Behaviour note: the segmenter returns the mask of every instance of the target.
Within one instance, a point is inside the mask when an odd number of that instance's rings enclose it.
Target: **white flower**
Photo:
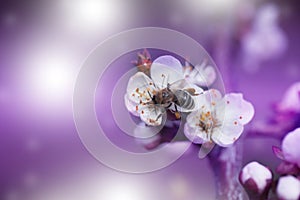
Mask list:
[[[165,109],[169,106],[160,104],[159,103],[155,104],[152,99],[157,92],[162,89],[167,88],[171,84],[176,82],[180,85],[181,89],[190,88],[192,87],[198,93],[202,92],[202,89],[185,81],[184,80],[182,72],[182,65],[178,60],[171,56],[162,56],[153,61],[150,70],[151,79],[143,73],[139,72],[132,76],[129,81],[127,87],[127,92],[125,95],[125,104],[129,112],[137,116],[140,116],[141,120],[145,122],[147,125],[156,126],[161,125],[166,116]],[[178,106],[178,110],[183,112],[187,110]],[[196,100],[200,95],[192,97],[196,103]],[[171,109],[176,109],[173,105],[168,108]],[[193,110],[197,109],[196,105]]]
[[[298,83],[295,83],[291,86],[288,89],[285,93],[283,98],[281,102],[279,103],[278,108],[281,111],[289,111],[300,112],[300,82],[296,82]]]
[[[188,65],[185,66],[183,70],[183,72],[185,79],[194,84],[201,86],[209,87],[215,81],[216,77],[216,72],[214,68],[206,63],[207,62],[203,62],[199,65],[196,65],[194,68]]]
[[[283,140],[282,143],[282,152],[285,160],[292,163],[297,164],[300,169],[300,147],[299,143],[300,139],[300,128],[298,128],[293,131],[287,134]]]
[[[271,182],[272,178],[272,174],[270,170],[264,166],[257,162],[250,162],[243,168],[241,172],[239,177],[240,181],[246,189],[248,189],[256,192],[259,194],[263,193],[264,191]]]
[[[240,136],[243,131],[244,125],[248,123],[252,118],[254,114],[254,109],[251,103],[244,100],[242,94],[233,93],[227,94],[222,98],[222,96],[220,92],[214,89],[212,89],[207,91],[201,96],[199,104],[199,110],[195,111],[188,115],[184,130],[186,137],[195,143],[200,143],[213,142],[221,146],[225,147],[229,146],[235,142]]]
[[[288,200],[298,200],[300,197],[300,181],[296,178],[293,176],[289,175],[280,178],[277,186],[277,190],[276,191],[279,198],[279,199]]]

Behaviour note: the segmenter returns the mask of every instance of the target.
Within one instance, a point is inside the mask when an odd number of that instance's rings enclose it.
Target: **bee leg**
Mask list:
[[[168,109],[169,108],[173,105],[172,104],[171,102],[166,108]]]
[[[180,113],[178,112],[177,105],[175,105],[175,115],[176,119],[180,119],[181,117]]]
[[[186,91],[190,94],[194,96],[197,94],[195,94],[196,90],[193,88],[186,88],[185,91]]]
[[[155,121],[159,121],[158,120],[162,115],[164,113],[162,113],[158,115]]]
[[[187,91],[190,95],[194,96],[198,96],[199,95],[203,93],[196,94],[196,90],[193,88],[186,88],[185,91]]]
[[[153,102],[154,100],[154,96],[151,96],[150,92],[147,90],[148,94],[150,97]]]

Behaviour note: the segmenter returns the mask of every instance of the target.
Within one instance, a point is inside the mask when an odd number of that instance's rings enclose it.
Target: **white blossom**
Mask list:
[[[281,177],[278,182],[277,188],[276,192],[279,199],[288,200],[298,200],[300,197],[300,183],[299,179],[298,179],[293,176],[289,175],[287,176]]]
[[[199,99],[199,110],[195,111],[188,115],[187,119],[187,123],[185,124],[184,131],[185,134],[188,139],[195,143],[202,143],[213,142],[221,146],[226,147],[231,145],[239,138],[243,131],[244,125],[248,123],[252,118],[254,114],[254,109],[251,103],[244,100],[242,94],[234,93],[226,94],[223,98],[220,92],[214,89],[210,89],[212,90],[205,91],[203,95]]]
[[[161,125],[163,121],[166,117],[166,105],[162,105],[153,103],[153,97],[159,90],[163,89],[176,82],[181,83],[181,89],[190,88],[192,87],[196,92],[198,94],[202,92],[202,89],[185,81],[182,72],[182,65],[178,60],[171,56],[162,56],[153,61],[150,70],[151,79],[145,73],[139,72],[132,76],[129,81],[127,87],[127,92],[124,97],[126,106],[129,112],[135,115],[140,117],[142,121],[149,125],[153,126],[157,126]],[[178,106],[178,110],[182,112],[188,111]],[[193,98],[196,104],[198,96],[193,96]],[[174,105],[173,105],[168,109],[175,110]],[[196,105],[193,110],[197,109]]]

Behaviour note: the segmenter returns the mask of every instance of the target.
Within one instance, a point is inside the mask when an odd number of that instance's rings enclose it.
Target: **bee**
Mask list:
[[[152,104],[159,105],[167,109],[174,105],[175,109],[175,115],[178,120],[180,117],[177,106],[178,106],[186,110],[192,110],[195,108],[195,104],[194,100],[192,96],[197,96],[196,92],[194,88],[188,88],[182,89],[184,85],[188,84],[187,83],[184,79],[180,80],[173,83],[172,84],[168,83],[166,88],[165,88],[151,92],[153,93],[152,97],[148,91],[148,93],[152,101],[150,103]]]

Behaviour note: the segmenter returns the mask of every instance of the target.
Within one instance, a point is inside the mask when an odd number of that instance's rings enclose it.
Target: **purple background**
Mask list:
[[[2,1],[0,8],[0,137],[0,199],[6,200],[25,199],[115,199],[131,200],[166,199],[214,199],[214,187],[213,176],[207,161],[197,159],[197,148],[193,148],[191,153],[181,158],[172,165],[160,171],[141,175],[124,174],[107,168],[94,159],[84,148],[76,132],[72,114],[72,95],[74,83],[82,62],[96,45],[109,36],[131,28],[149,26],[155,26],[173,29],[186,34],[198,41],[210,54],[221,69],[226,68],[231,81],[231,90],[244,93],[245,98],[254,104],[256,112],[254,120],[264,119],[271,115],[271,104],[281,99],[282,95],[289,85],[300,80],[299,54],[300,50],[299,39],[299,3],[295,1],[271,1],[277,6],[279,14],[277,26],[281,29],[286,41],[281,53],[272,55],[267,58],[251,57],[250,67],[259,63],[258,70],[252,71],[244,62],[249,56],[243,49],[241,44],[245,39],[245,35],[251,31],[258,12],[269,1],[259,1],[231,0],[230,7],[219,0],[212,0],[211,4],[204,1],[189,0],[185,1],[106,1],[101,5],[90,0],[67,1],[69,0],[31,1]],[[271,145],[280,145],[280,141],[274,139],[258,138],[246,138],[244,142],[244,163],[254,160],[262,162],[274,169],[279,162],[272,154]],[[122,63],[127,69],[131,67],[132,58]],[[96,98],[103,98],[107,94],[97,93]],[[266,47],[264,52],[272,52],[273,48]],[[134,143],[128,140],[124,146]],[[256,45],[265,46],[262,41]],[[108,120],[102,123],[114,123]],[[113,81],[105,84],[113,85]],[[87,7],[85,2],[91,2]]]

